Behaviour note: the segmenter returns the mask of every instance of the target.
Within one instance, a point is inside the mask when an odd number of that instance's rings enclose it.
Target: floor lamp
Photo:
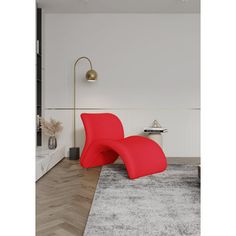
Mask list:
[[[92,82],[96,81],[97,77],[97,73],[94,69],[93,71],[91,60],[87,57],[83,56],[84,57],[80,57],[75,61],[74,66],[74,98],[73,115],[74,115],[73,120],[73,127],[74,131],[73,144],[74,146],[69,149],[69,158],[70,160],[74,160],[79,159],[80,155],[80,148],[78,147],[76,147],[76,67],[79,61],[84,59],[88,61],[90,66],[90,68],[87,72],[85,78],[86,76],[87,81]]]

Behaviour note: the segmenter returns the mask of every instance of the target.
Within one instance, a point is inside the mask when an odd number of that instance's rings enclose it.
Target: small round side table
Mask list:
[[[162,133],[167,132],[167,129],[161,128],[156,128],[150,127],[152,128],[146,128],[144,129],[144,133],[146,133],[148,138],[149,138],[159,144],[162,149],[163,147],[163,142]]]

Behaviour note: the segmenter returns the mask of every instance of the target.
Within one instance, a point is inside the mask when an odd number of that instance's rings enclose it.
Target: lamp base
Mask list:
[[[73,147],[69,149],[69,160],[78,160],[80,157],[80,148],[78,147]]]

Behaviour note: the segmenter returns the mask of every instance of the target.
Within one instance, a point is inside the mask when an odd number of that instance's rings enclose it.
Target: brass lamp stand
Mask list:
[[[78,147],[76,147],[76,66],[79,61],[83,59],[86,59],[89,63],[90,67],[91,68],[87,71],[86,76],[87,81],[91,82],[96,81],[97,77],[97,73],[94,69],[93,71],[91,60],[87,57],[83,56],[84,57],[80,57],[75,61],[74,66],[74,102],[73,113],[74,117],[73,120],[74,138],[74,146],[69,149],[69,158],[70,160],[74,160],[79,159],[80,155],[80,148]]]

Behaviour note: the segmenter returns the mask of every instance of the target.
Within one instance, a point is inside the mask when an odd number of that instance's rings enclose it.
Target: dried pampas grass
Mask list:
[[[40,126],[44,134],[48,136],[55,136],[57,132],[58,133],[61,132],[63,128],[62,123],[59,121],[57,121],[51,118],[50,121],[46,121],[45,119],[41,117],[40,120]]]

